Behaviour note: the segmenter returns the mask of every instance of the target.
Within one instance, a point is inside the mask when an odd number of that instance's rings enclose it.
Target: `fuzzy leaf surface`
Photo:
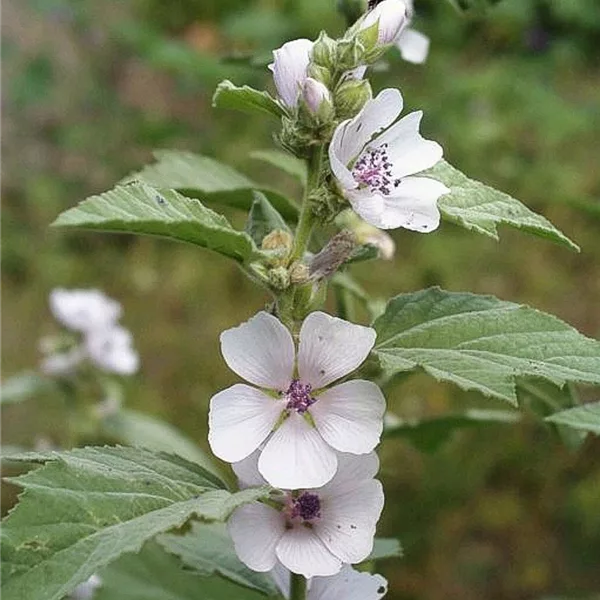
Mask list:
[[[476,390],[487,396],[517,404],[516,378],[528,376],[547,380],[560,387],[569,381],[600,385],[600,342],[586,337],[572,327],[555,317],[525,306],[508,302],[489,296],[444,291],[436,287],[426,290],[397,296],[389,302],[384,313],[373,322],[378,336],[374,351],[384,372],[389,376],[419,368],[441,381],[451,382],[466,390]]]
[[[121,409],[120,411],[105,418],[102,423],[103,429],[106,434],[120,443],[130,446],[134,446],[176,454],[190,461],[198,464],[205,469],[218,476],[218,470],[214,463],[204,451],[175,427],[161,420],[140,412],[126,409]]]
[[[103,584],[94,596],[94,600],[222,600],[231,598],[237,600],[259,600],[265,597],[258,593],[238,586],[218,576],[202,577],[188,570],[183,570],[181,561],[164,550],[158,543],[150,541],[144,546],[140,553],[125,555],[105,569],[100,576]]]
[[[22,462],[46,463],[41,467],[10,480],[25,489],[18,504],[4,521],[2,531],[2,600],[59,600],[92,575],[127,552],[138,552],[144,543],[163,532],[180,527],[193,517],[211,521],[225,520],[236,507],[266,494],[265,488],[230,493],[219,479],[196,464],[176,456],[136,448],[114,447],[90,447],[64,452],[32,453],[9,457]]]
[[[53,225],[66,228],[82,228],[113,232],[155,235],[193,244],[212,250],[242,263],[250,261],[258,252],[252,240],[246,233],[233,229],[225,217],[204,206],[199,200],[185,197],[174,190],[161,190],[140,182],[117,187],[105,193],[91,197],[59,215]]]
[[[586,404],[556,413],[546,418],[546,420],[556,424],[567,426],[574,429],[600,435],[600,402],[595,402]]]
[[[234,169],[211,158],[194,153],[174,150],[160,150],[154,152],[156,162],[125,178],[121,183],[130,183],[136,181],[141,181],[158,188],[176,189],[185,196],[199,199],[205,202],[212,202],[248,211],[253,201],[252,190],[262,191],[284,218],[295,220],[298,215],[298,207],[294,202],[277,192],[260,185]]]
[[[208,576],[217,573],[238,584],[261,592],[269,596],[277,595],[278,591],[271,577],[267,574],[253,571],[244,565],[237,556],[233,544],[226,527],[223,523],[200,523],[196,522],[192,524],[191,530],[183,535],[169,534],[161,535],[157,540],[165,549],[179,557],[185,565],[203,576]]]
[[[438,202],[439,209],[445,219],[468,229],[499,240],[498,225],[507,225],[550,240],[579,252],[579,247],[542,216],[532,211],[519,201],[507,194],[468,177],[445,161],[441,160],[425,174],[443,183],[451,190],[449,194],[442,196]]]
[[[216,108],[232,109],[252,114],[259,112],[278,118],[282,117],[285,113],[275,99],[266,92],[257,90],[246,85],[240,87],[227,80],[223,80],[217,87],[213,96],[212,105]]]

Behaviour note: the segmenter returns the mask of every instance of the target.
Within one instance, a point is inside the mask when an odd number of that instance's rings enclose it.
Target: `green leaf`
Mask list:
[[[33,371],[28,371],[9,378],[3,382],[0,391],[0,404],[17,403],[30,398],[38,394],[54,389],[53,381]]]
[[[239,87],[235,85],[229,80],[223,80],[217,87],[213,96],[212,105],[216,108],[232,109],[252,114],[260,112],[279,118],[285,115],[285,112],[276,100],[266,92],[262,92],[254,89],[246,85]]]
[[[260,190],[265,194],[276,209],[288,220],[296,220],[298,215],[298,207],[294,202],[278,193],[254,182],[234,169],[211,158],[192,153],[172,150],[154,151],[157,162],[125,178],[121,183],[129,183],[140,180],[154,187],[176,189],[183,195],[247,210],[253,201],[252,190]]]
[[[157,540],[166,550],[180,557],[185,565],[204,576],[212,575],[217,573],[240,585],[257,590],[269,596],[277,595],[278,591],[272,579],[268,574],[252,571],[239,560],[235,552],[233,543],[224,524],[220,523],[202,523],[194,522],[190,531],[184,535],[168,534],[161,535]]]
[[[119,447],[92,447],[63,452],[31,453],[9,458],[23,462],[45,462],[44,466],[10,480],[25,489],[18,504],[4,521],[2,532],[2,600],[60,600],[80,583],[126,552],[138,552],[144,543],[158,534],[183,525],[193,516],[209,521],[223,521],[238,505],[255,500],[268,492],[265,488],[247,490],[234,494],[224,489],[224,484],[216,477],[196,464],[176,456],[139,449]]]
[[[450,193],[440,198],[438,205],[444,218],[459,225],[495,239],[499,239],[497,225],[508,225],[566,246],[575,251],[579,251],[579,247],[551,224],[548,220],[529,209],[519,201],[506,194],[475,180],[470,179],[443,160],[426,173],[445,184],[450,189]]]
[[[84,228],[104,231],[145,234],[169,238],[208,248],[242,263],[247,263],[255,257],[258,252],[251,238],[245,233],[233,229],[225,217],[203,206],[198,200],[187,198],[172,190],[159,190],[144,183],[132,183],[89,198],[60,215],[52,225],[68,228]]]
[[[402,557],[403,553],[399,540],[392,538],[375,538],[372,552],[366,560],[367,561],[379,560],[389,558],[395,558]]]
[[[103,584],[94,596],[94,600],[221,600],[225,599],[246,600],[258,600],[265,597],[260,594],[237,586],[228,581],[217,576],[202,578],[192,572],[183,569],[180,560],[169,554],[155,542],[148,542],[138,554],[127,554],[109,566],[100,575]]]
[[[514,411],[472,409],[458,414],[450,414],[418,421],[405,421],[400,419],[395,423],[385,429],[384,438],[405,437],[420,450],[426,452],[434,452],[450,438],[456,430],[475,426],[499,424],[512,424],[520,420],[520,414]]]
[[[205,469],[218,476],[219,472],[217,467],[205,452],[176,428],[166,422],[136,411],[122,409],[118,413],[106,417],[102,423],[105,434],[126,445],[146,448],[151,450],[160,451],[176,454],[188,460],[198,464]]]
[[[345,262],[346,265],[354,263],[362,262],[379,258],[379,251],[377,247],[370,244],[365,244],[363,245],[357,246],[350,256]]]
[[[487,396],[503,399],[513,404],[517,403],[516,378],[526,376],[545,379],[560,387],[570,381],[600,385],[600,342],[587,338],[557,318],[525,306],[503,301],[493,297],[443,291],[437,287],[422,291],[400,295],[390,301],[384,314],[375,320],[374,326],[377,332],[377,342],[373,350],[387,376],[420,368],[439,380],[453,383],[466,390],[476,390]]]
[[[304,186],[307,179],[307,169],[306,162],[289,154],[289,153],[277,150],[257,150],[250,153],[251,158],[265,162],[280,169],[289,175],[295,178]]]
[[[281,230],[290,233],[290,229],[281,215],[273,206],[262,192],[253,192],[254,199],[249,214],[245,229],[258,247],[260,247],[262,240],[271,232],[275,230]]]
[[[586,404],[556,413],[546,418],[545,420],[553,423],[567,426],[577,430],[594,433],[600,436],[600,402]]]

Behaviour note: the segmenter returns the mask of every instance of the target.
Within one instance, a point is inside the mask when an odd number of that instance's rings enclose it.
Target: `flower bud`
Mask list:
[[[367,80],[362,80],[350,79],[341,84],[336,91],[334,99],[337,114],[341,120],[353,117],[362,109],[366,102],[372,98],[371,86]]]
[[[328,36],[325,32],[321,32],[312,49],[312,62],[320,67],[324,67],[327,69],[332,69],[336,67],[337,53],[337,42]]]
[[[274,82],[277,89],[278,95],[283,104],[289,108],[294,108],[297,104],[301,86],[303,85],[307,75],[307,71],[310,60],[313,45],[312,41],[305,39],[297,39],[284,44],[273,52],[274,60],[268,67],[273,73]]]
[[[359,32],[365,32],[368,38],[369,30],[373,25],[377,24],[377,45],[385,45],[392,44],[396,39],[408,21],[408,13],[406,3],[402,0],[384,0],[376,5],[371,11],[366,14],[359,26]]]
[[[307,107],[314,115],[318,114],[321,110],[323,103],[331,104],[331,96],[327,87],[322,83],[310,77],[308,77],[305,82],[302,95]]]
[[[290,233],[286,231],[277,229],[272,231],[266,236],[264,238],[261,243],[261,248],[264,250],[276,250],[287,251],[291,248],[293,239]]]

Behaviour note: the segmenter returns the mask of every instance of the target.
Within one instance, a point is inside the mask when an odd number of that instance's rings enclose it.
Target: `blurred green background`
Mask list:
[[[333,0],[6,0],[3,4],[3,211],[2,226],[3,378],[39,364],[38,338],[57,330],[46,304],[52,287],[98,287],[124,304],[124,324],[132,330],[142,359],[142,372],[127,383],[127,405],[175,423],[205,448],[207,407],[211,394],[236,380],[219,357],[218,334],[262,308],[267,300],[226,258],[152,238],[52,231],[47,225],[62,211],[89,195],[109,188],[124,175],[150,161],[152,148],[187,149],[213,156],[288,193],[297,194],[294,182],[248,157],[250,150],[272,147],[273,123],[210,109],[213,87],[224,77],[259,87],[271,84],[265,67],[271,49],[294,37],[315,37],[323,27],[332,35],[342,34],[345,23]],[[355,269],[359,282],[381,297],[436,284],[448,289],[488,293],[554,313],[590,336],[600,337],[600,152],[600,3],[596,0],[503,0],[486,11],[461,14],[447,0],[416,0],[416,28],[432,37],[430,57],[424,66],[408,65],[393,52],[386,58],[388,68],[373,74],[373,87],[400,86],[409,109],[424,108],[424,134],[443,143],[447,159],[469,175],[509,192],[551,220],[583,248],[578,255],[540,239],[505,229],[499,244],[444,223],[434,235],[394,231],[398,252],[393,262],[368,263]],[[406,556],[381,566],[390,583],[390,600],[589,598],[600,589],[600,442],[589,438],[577,453],[566,448],[552,431],[530,421],[517,427],[462,431],[433,454],[423,454],[403,440],[388,441],[382,448],[382,474],[388,498],[379,534],[401,538]],[[439,414],[468,405],[486,407],[491,403],[416,375],[389,388],[389,407],[407,418]],[[58,443],[63,415],[47,398],[6,409],[3,415],[4,443],[31,446],[35,432]],[[226,213],[237,224],[243,223],[243,214]],[[594,391],[583,390],[584,398],[594,398]]]

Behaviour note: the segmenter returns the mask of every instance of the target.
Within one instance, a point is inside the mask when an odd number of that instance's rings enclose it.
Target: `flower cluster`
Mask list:
[[[41,366],[45,373],[57,376],[64,376],[73,372],[86,359],[102,370],[124,375],[135,373],[139,366],[139,358],[132,344],[132,336],[130,332],[117,323],[123,311],[121,305],[98,290],[68,290],[59,288],[52,291],[50,295],[50,308],[55,318],[68,329],[81,335],[81,342],[71,346],[67,349],[58,350],[54,340],[42,340],[42,349],[46,354]]]
[[[383,508],[384,494],[376,475],[380,464],[374,450],[381,437],[386,402],[377,384],[361,379],[345,379],[365,361],[375,342],[375,330],[307,308],[287,319],[276,303],[276,315],[261,311],[245,323],[221,334],[221,351],[227,365],[248,383],[237,383],[213,396],[209,407],[209,443],[215,455],[232,464],[240,487],[271,485],[275,489],[268,498],[236,508],[227,524],[238,556],[251,570],[271,572],[283,594],[289,596],[289,572],[308,578],[308,598],[377,600],[386,593],[386,582],[381,577],[358,573],[349,566],[367,559],[372,550],[376,525]],[[358,242],[375,245],[383,258],[392,258],[396,246],[384,230],[402,227],[419,232],[432,232],[441,222],[437,200],[450,190],[425,173],[442,158],[442,146],[420,135],[421,110],[400,118],[404,102],[400,91],[387,88],[374,97],[364,73],[388,48],[396,45],[408,62],[424,62],[429,40],[409,27],[413,14],[412,1],[386,0],[370,3],[370,10],[337,42],[322,32],[317,41],[294,39],[275,51],[271,71],[284,118],[280,142],[299,157],[309,158],[310,202],[302,210],[337,218],[337,225],[349,229],[336,234],[310,262],[309,274],[314,282],[332,276]],[[284,255],[281,269],[294,267],[301,252]],[[315,147],[319,147],[317,164],[312,162]],[[319,205],[332,207],[320,212]]]
[[[437,200],[449,191],[440,181],[419,174],[435,165],[442,157],[443,151],[438,143],[424,139],[419,133],[422,111],[412,112],[398,120],[404,105],[401,93],[395,89],[385,89],[373,99],[367,82],[362,80],[369,62],[369,43],[375,50],[397,44],[405,58],[413,62],[422,62],[428,53],[428,39],[408,27],[413,14],[412,3],[399,0],[383,0],[364,16],[352,30],[354,37],[338,45],[322,35],[316,43],[306,39],[292,40],[274,52],[274,62],[270,65],[281,106],[294,118],[300,105],[307,106],[311,112],[323,114],[323,106],[330,108],[327,114],[345,115],[352,106],[351,118],[339,121],[332,117],[335,128],[329,146],[329,159],[334,185],[331,191],[345,199],[365,222],[380,229],[403,228],[425,233],[435,230],[439,226],[440,217]],[[347,63],[351,68],[334,77],[336,63],[350,42],[356,43],[353,62]],[[374,29],[377,34],[374,42],[366,34]]]
[[[216,456],[232,463],[241,487],[269,484],[280,490],[267,504],[258,502],[238,508],[229,520],[228,527],[240,559],[256,571],[270,571],[279,563],[291,571],[309,578],[335,575],[346,565],[364,561],[371,552],[375,530],[384,502],[381,484],[375,478],[379,464],[373,450],[380,440],[386,403],[380,389],[372,382],[356,379],[332,385],[358,368],[373,348],[375,331],[320,312],[310,313],[300,327],[297,352],[292,334],[276,317],[262,311],[247,322],[221,334],[221,351],[229,367],[254,386],[237,384],[215,395],[211,401],[209,417],[209,442]]]

